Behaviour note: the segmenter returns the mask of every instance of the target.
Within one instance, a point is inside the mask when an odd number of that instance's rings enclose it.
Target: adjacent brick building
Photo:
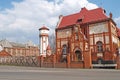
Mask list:
[[[0,54],[4,54],[2,53],[3,51],[7,53],[13,57],[19,56],[18,57],[22,56],[26,57],[24,56],[39,56],[39,50],[38,46],[35,45],[30,41],[25,44],[19,43],[11,42],[5,39],[3,40],[1,40],[0,43],[0,51],[1,53]],[[4,57],[2,56],[0,56],[0,57]]]

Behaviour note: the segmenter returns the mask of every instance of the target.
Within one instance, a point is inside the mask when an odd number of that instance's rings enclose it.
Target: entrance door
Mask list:
[[[76,50],[75,52],[77,60],[80,61],[82,60],[82,54],[80,50]]]

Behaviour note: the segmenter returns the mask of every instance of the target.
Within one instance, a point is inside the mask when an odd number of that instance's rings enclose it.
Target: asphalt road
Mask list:
[[[120,70],[108,69],[73,69],[57,68],[46,68],[30,67],[26,67],[10,66],[0,66],[0,80],[120,80]]]

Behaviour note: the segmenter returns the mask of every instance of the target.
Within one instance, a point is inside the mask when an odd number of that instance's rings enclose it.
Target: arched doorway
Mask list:
[[[80,50],[76,50],[75,52],[77,61],[81,61],[82,59],[82,54]]]

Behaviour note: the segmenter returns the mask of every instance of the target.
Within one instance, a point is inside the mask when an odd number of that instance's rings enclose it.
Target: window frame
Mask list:
[[[100,41],[99,40],[96,44],[97,52],[103,52],[103,43]]]

